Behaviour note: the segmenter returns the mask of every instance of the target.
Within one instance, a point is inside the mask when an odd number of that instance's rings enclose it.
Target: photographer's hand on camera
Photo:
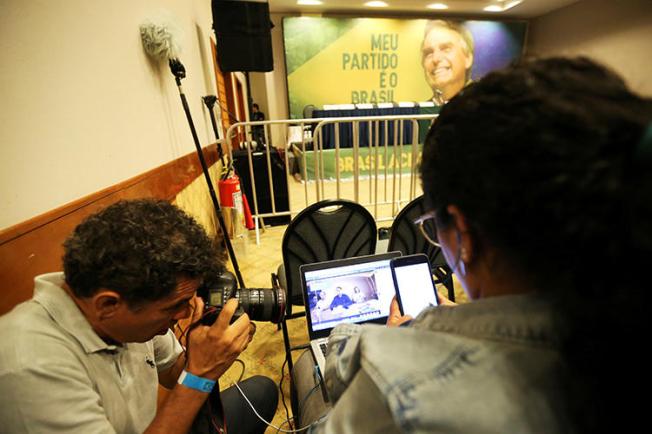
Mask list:
[[[202,325],[196,326],[189,334],[188,340],[186,370],[195,375],[206,378],[216,380],[231,366],[241,352],[245,350],[251,340],[251,323],[247,314],[243,314],[234,323],[230,324],[231,319],[238,306],[238,300],[230,299],[224,306],[215,323],[210,326]]]

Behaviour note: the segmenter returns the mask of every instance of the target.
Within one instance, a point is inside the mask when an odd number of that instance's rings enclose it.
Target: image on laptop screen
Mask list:
[[[390,268],[390,257],[382,260],[311,271],[306,271],[304,275],[312,330],[317,331],[332,328],[341,323],[355,323],[371,321],[388,316],[390,303],[395,293],[395,289]]]

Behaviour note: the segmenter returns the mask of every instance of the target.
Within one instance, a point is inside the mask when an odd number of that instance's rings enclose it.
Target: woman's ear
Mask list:
[[[468,220],[462,210],[455,205],[450,205],[445,209],[449,215],[448,226],[449,237],[455,237],[458,258],[456,268],[458,274],[458,278],[462,285],[467,295],[471,299],[475,299],[483,297],[483,289],[486,284],[485,274],[487,270],[486,263],[479,241]]]
[[[470,263],[474,259],[477,247],[475,241],[471,232],[469,223],[462,211],[455,205],[448,205],[446,210],[450,217],[450,222],[451,228],[457,232],[460,252],[460,260],[466,264]]]
[[[90,304],[94,310],[95,315],[98,320],[112,319],[125,302],[118,292],[105,289],[100,289],[97,293],[93,295]]]

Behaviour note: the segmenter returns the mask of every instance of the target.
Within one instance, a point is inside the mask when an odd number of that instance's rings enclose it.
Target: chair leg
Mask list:
[[[455,302],[455,294],[452,273],[449,273],[445,280],[444,284],[446,287],[448,291],[448,297],[451,302]]]
[[[444,269],[438,268],[433,269],[433,273],[439,282],[444,285],[447,289],[448,297],[450,301],[455,302],[455,297],[454,286],[452,277],[453,273]]]
[[[284,344],[288,368],[288,372],[291,374],[293,366],[290,343],[289,342],[289,337],[287,328],[287,324],[285,318],[284,318],[281,323],[283,334]]]

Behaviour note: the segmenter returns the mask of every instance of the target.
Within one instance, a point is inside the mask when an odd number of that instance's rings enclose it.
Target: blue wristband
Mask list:
[[[216,383],[216,381],[197,376],[184,370],[181,374],[178,379],[178,383],[187,387],[207,393],[210,393],[213,389]]]

